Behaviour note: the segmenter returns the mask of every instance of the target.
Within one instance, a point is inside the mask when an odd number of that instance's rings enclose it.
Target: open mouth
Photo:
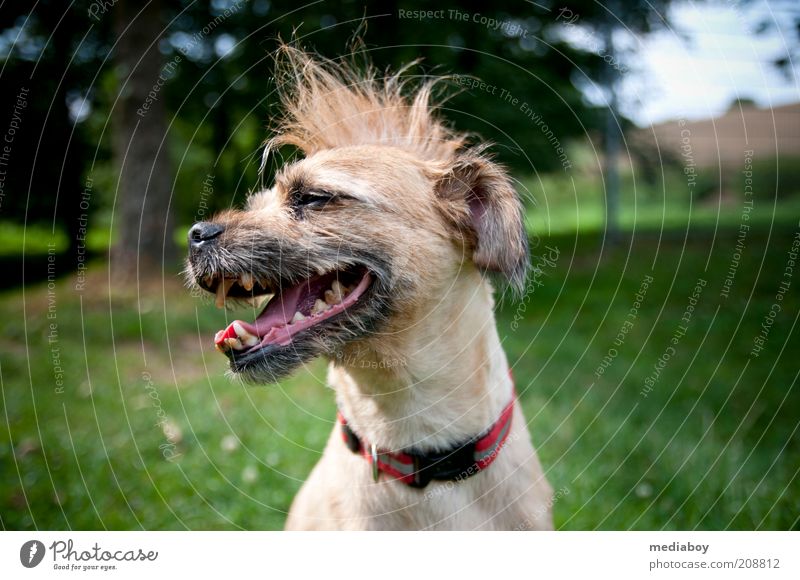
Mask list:
[[[252,323],[236,319],[226,328],[217,332],[214,339],[216,348],[230,357],[244,355],[269,346],[287,346],[298,333],[318,325],[342,313],[356,304],[371,284],[372,276],[366,268],[343,269],[313,276],[293,285],[288,283],[273,287],[265,281],[258,282],[250,274],[238,277],[204,278],[201,286],[215,293],[218,306],[222,306],[228,297],[242,297],[274,292],[258,317]]]

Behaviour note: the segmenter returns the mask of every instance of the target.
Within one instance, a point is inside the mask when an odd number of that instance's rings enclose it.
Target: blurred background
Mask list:
[[[213,350],[213,333],[235,317],[184,288],[180,274],[187,227],[219,210],[242,204],[250,191],[270,181],[275,162],[259,177],[262,147],[277,109],[272,64],[278,36],[333,58],[350,54],[353,36],[360,31],[359,59],[373,61],[380,70],[421,59],[408,75],[454,75],[441,113],[458,128],[492,141],[497,158],[510,168],[525,203],[534,270],[522,300],[500,299],[497,321],[539,455],[554,489],[555,525],[562,529],[797,529],[800,516],[798,350],[800,214],[800,92],[795,61],[800,55],[800,7],[793,1],[461,2],[438,6],[412,1],[320,1],[305,5],[275,0],[44,1],[0,5],[0,266],[0,406],[0,525],[5,529],[270,529],[282,527],[288,505],[319,456],[335,418],[333,394],[324,387],[325,362],[319,360],[282,384],[247,389],[225,377],[226,359]]]

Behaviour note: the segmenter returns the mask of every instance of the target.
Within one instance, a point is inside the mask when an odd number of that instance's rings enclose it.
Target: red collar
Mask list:
[[[382,450],[360,438],[352,429],[339,411],[338,416],[344,441],[350,450],[361,455],[368,460],[372,467],[373,480],[377,481],[381,471],[410,486],[420,488],[425,487],[431,480],[450,481],[459,481],[471,476],[488,467],[496,458],[502,449],[510,431],[511,421],[516,396],[514,391],[511,399],[496,422],[483,433],[467,441],[443,450],[432,452],[419,452],[412,449],[398,452]]]

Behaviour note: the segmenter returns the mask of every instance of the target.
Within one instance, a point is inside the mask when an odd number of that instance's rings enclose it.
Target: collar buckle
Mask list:
[[[478,470],[475,466],[475,441],[471,440],[455,448],[442,452],[433,452],[425,454],[412,454],[414,473],[413,480],[408,484],[413,487],[424,488],[433,480],[449,481],[459,481],[474,475]]]
[[[379,479],[380,472],[379,468],[377,447],[375,443],[370,444],[370,455],[372,471],[372,475],[373,481],[377,483]]]

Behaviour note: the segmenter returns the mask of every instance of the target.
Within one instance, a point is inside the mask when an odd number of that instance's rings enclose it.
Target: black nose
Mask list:
[[[224,231],[224,227],[217,224],[206,222],[198,222],[191,227],[188,233],[188,239],[190,247],[194,248],[198,248],[217,237]]]

